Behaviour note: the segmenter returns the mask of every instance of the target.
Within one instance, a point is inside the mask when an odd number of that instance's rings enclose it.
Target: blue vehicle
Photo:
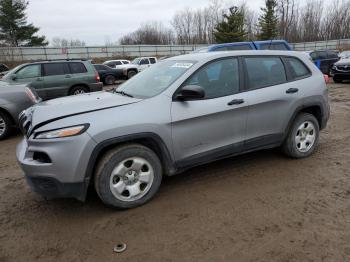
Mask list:
[[[217,51],[224,51],[245,50],[284,50],[288,51],[292,50],[291,46],[284,40],[266,40],[264,41],[260,41],[242,42],[238,42],[219,44],[213,45],[195,50],[194,53],[210,52]]]

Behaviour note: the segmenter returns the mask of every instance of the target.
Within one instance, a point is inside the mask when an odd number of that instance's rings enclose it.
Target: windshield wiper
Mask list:
[[[114,93],[121,94],[121,95],[133,98],[133,96],[132,95],[127,93],[123,91],[114,90]]]

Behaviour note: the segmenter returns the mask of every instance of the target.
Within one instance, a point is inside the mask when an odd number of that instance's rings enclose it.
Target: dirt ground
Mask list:
[[[11,261],[205,261],[274,261],[350,261],[350,84],[333,84],[329,86],[331,101],[331,119],[327,128],[322,133],[318,150],[312,157],[301,160],[290,160],[275,150],[258,152],[217,162],[191,170],[181,175],[165,179],[157,196],[149,203],[139,208],[126,211],[115,211],[104,206],[92,191],[85,204],[72,200],[46,200],[29,191],[15,158],[15,147],[20,139],[20,134],[0,143],[0,262]],[[121,254],[113,253],[113,246],[120,242],[127,243],[127,250]]]

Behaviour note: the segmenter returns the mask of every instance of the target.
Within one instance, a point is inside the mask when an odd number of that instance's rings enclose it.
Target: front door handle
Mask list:
[[[65,78],[71,78],[71,75],[66,75]]]
[[[39,78],[41,77],[37,78],[37,81],[43,81],[43,78]]]
[[[234,105],[238,105],[244,103],[244,100],[242,99],[235,99],[231,101],[228,103],[229,106]]]
[[[286,93],[289,94],[298,92],[298,88],[288,88],[290,89],[286,90]]]

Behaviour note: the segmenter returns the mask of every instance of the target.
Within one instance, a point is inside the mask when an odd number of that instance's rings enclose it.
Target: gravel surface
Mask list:
[[[15,158],[15,147],[21,138],[19,133],[0,143],[0,262],[11,261],[85,261],[253,261],[299,261],[350,261],[350,94],[350,84],[331,84],[329,88],[331,100],[331,119],[327,127],[322,133],[318,150],[310,158],[299,160],[288,159],[276,150],[262,151],[220,161],[190,170],[181,175],[165,179],[157,196],[149,203],[139,208],[122,212],[109,209],[102,204],[94,192],[90,192],[86,203],[70,200],[47,200],[29,191]],[[112,252],[117,243],[127,243],[127,250],[121,253]]]

